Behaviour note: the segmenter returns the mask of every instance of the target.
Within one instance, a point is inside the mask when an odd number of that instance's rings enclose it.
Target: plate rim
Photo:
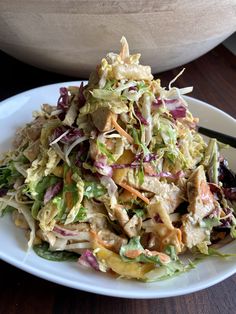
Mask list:
[[[93,293],[109,296],[124,298],[143,299],[147,299],[162,298],[179,296],[188,294],[202,290],[212,286],[228,278],[236,273],[236,266],[222,274],[221,276],[215,277],[209,280],[205,284],[197,283],[191,289],[183,288],[173,293],[163,292],[159,291],[158,289],[150,292],[150,295],[145,295],[145,297],[140,297],[140,292],[136,292],[130,291],[127,296],[127,292],[123,292],[119,290],[101,287],[97,288],[96,285],[92,286],[91,284],[85,283],[76,282],[69,279],[61,278],[58,275],[47,272],[45,270],[41,270],[34,267],[16,259],[1,251],[0,252],[0,258],[4,261],[8,263],[17,268],[42,279],[56,283],[65,286],[81,290],[88,292]],[[80,80],[76,81],[72,81],[62,82],[45,85],[30,89],[14,95],[1,101],[0,106],[16,98],[25,94],[31,94],[35,92],[40,92],[41,89],[48,88],[53,88],[63,86],[69,86],[82,83],[81,82],[87,83],[87,80]],[[229,119],[236,124],[236,120],[231,115],[212,105],[206,102],[196,98],[188,96],[184,96],[185,99],[194,102],[196,102],[205,107],[211,110],[215,111]]]

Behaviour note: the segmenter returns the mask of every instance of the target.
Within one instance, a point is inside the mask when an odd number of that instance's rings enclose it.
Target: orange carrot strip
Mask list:
[[[110,119],[112,119],[112,123],[114,127],[120,135],[125,137],[132,145],[133,141],[133,138],[119,125],[113,117]]]
[[[141,250],[135,249],[137,250],[132,249],[134,250],[129,250],[124,253],[125,256],[129,258],[135,258],[142,254],[143,252],[143,250]]]
[[[108,249],[112,249],[113,244],[110,244],[104,241],[100,238],[96,232],[92,231],[90,231],[91,239],[92,237],[93,247],[96,248],[100,245]]]
[[[69,169],[66,174],[65,177],[65,182],[68,184],[72,184],[73,183],[72,176],[72,171],[73,170]]]
[[[127,190],[141,199],[146,203],[148,204],[150,203],[148,198],[143,195],[137,190],[126,183],[124,182],[122,182],[118,184],[120,185],[120,186]]]
[[[68,209],[72,209],[73,205],[73,201],[72,192],[66,192],[65,195],[66,204]]]

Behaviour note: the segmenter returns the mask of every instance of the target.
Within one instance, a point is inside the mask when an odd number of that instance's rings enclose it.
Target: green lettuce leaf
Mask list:
[[[210,230],[214,227],[221,225],[221,223],[219,219],[220,218],[214,217],[212,218],[206,218],[201,221],[200,224],[201,227],[206,228]]]
[[[145,215],[145,211],[142,209],[135,209],[131,210],[136,213],[135,214],[139,217],[143,217]]]
[[[170,255],[171,260],[176,261],[179,259],[176,253],[176,250],[174,246],[173,245],[169,245],[165,248],[165,252],[169,257]]]
[[[221,252],[218,250],[214,248],[210,247],[208,249],[208,255],[213,256],[217,256],[226,258],[229,257],[236,257],[236,253],[228,253],[230,254],[226,253],[226,254]]]
[[[109,160],[113,162],[115,162],[115,160],[112,154],[112,153],[109,152],[109,151],[103,143],[97,140],[97,146],[101,153],[107,157],[108,159]]]
[[[35,200],[32,207],[31,212],[34,219],[37,219],[38,212],[40,209],[43,203],[44,195],[48,187],[49,187],[55,184],[60,180],[58,177],[52,176],[46,176],[48,177],[44,177],[35,187],[34,192],[34,198]]]
[[[16,209],[12,207],[3,203],[4,204],[0,204],[0,217],[4,217],[5,215],[10,214]],[[5,205],[3,209],[2,206],[2,205]]]
[[[16,169],[14,165],[14,161],[10,161],[8,165],[1,166],[0,169],[0,188],[5,187],[5,188],[9,188],[11,186],[15,183],[16,179],[22,177],[22,176]]]
[[[52,261],[62,262],[67,261],[77,261],[80,255],[73,252],[63,251],[51,251],[50,252],[48,243],[44,242],[43,243],[38,245],[34,245],[33,248],[34,251],[39,257]]]
[[[0,167],[0,188],[8,186],[10,175],[11,177],[11,171],[8,166],[4,166]]]
[[[211,182],[217,184],[219,183],[218,177],[219,173],[218,168],[219,170],[219,149],[218,144],[216,139],[210,139],[206,150],[203,162],[204,167],[206,167],[208,176],[210,181]]]
[[[130,239],[128,244],[121,246],[120,251],[120,255],[123,261],[127,262],[131,262],[154,263],[157,267],[145,275],[144,281],[149,282],[167,279],[174,276],[178,275],[191,269],[195,267],[194,263],[190,261],[186,266],[181,262],[177,256],[174,246],[167,246],[165,252],[170,258],[170,262],[166,263],[161,263],[159,256],[149,256],[144,254],[146,253],[141,253],[138,257],[134,258],[128,258],[125,254],[129,251],[135,250],[144,251],[144,249],[140,243],[140,237],[134,237]]]
[[[74,222],[76,218],[79,220],[78,217],[80,217],[84,219],[86,215],[85,214],[81,208],[81,203],[83,199],[84,193],[84,182],[80,176],[76,173],[75,172],[72,176],[73,180],[76,181],[76,189],[72,191],[73,195],[74,205],[68,214],[66,219],[65,224],[68,224]]]
[[[230,232],[230,236],[233,238],[236,238],[236,225],[233,225],[231,228]]]
[[[84,196],[85,196],[90,199],[91,198],[97,198],[105,194],[106,192],[106,190],[104,186],[99,183],[90,181],[85,181],[84,184]]]
[[[56,218],[56,220],[61,221],[59,222],[64,223],[66,218],[66,205],[62,195],[64,194],[62,193],[59,194],[53,198],[52,203],[57,207],[58,211]]]
[[[79,222],[77,221],[81,222],[86,220],[87,218],[87,208],[86,208],[82,206],[80,206],[79,210],[73,222]]]
[[[42,201],[45,193],[48,188],[53,185],[60,181],[60,178],[59,178],[55,176],[49,176],[45,177],[37,184],[35,188],[36,196],[36,200]]]
[[[204,243],[203,241],[203,245],[199,247],[199,245],[197,246],[198,252],[196,250],[195,253],[193,250],[193,254],[194,252],[196,256],[198,256],[197,259],[201,259],[201,260],[209,256],[224,257],[222,258],[232,257],[236,257],[236,253],[223,253],[218,250],[215,248],[209,246],[208,245],[206,249],[204,249]]]
[[[126,255],[127,252],[130,251],[136,250],[140,251],[144,251],[144,249],[140,243],[140,236],[138,236],[130,239],[128,243],[121,246],[120,251],[119,253],[123,261],[128,262],[134,262],[152,263],[161,265],[160,259],[159,256],[148,256],[143,253],[142,253],[138,256],[135,258],[128,258]]]
[[[141,126],[140,131],[140,132],[134,128],[132,129],[131,130],[132,136],[134,140],[134,143],[138,145],[142,150],[144,154],[144,156],[150,153],[149,149],[147,148],[141,140],[141,138],[140,140],[142,134],[140,133],[144,132],[144,130],[143,126]]]
[[[191,261],[186,265],[184,265],[179,259],[178,261],[174,261],[162,266],[156,268],[145,274],[145,278],[144,281],[147,282],[152,282],[166,280],[175,277],[191,270],[195,268],[196,267],[196,263]]]

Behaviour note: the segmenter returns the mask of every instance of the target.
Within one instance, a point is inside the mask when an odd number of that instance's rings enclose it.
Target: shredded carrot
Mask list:
[[[114,118],[114,117],[111,118],[112,122],[112,123],[114,127],[120,135],[125,137],[132,145],[133,141],[133,138],[118,124]]]
[[[95,231],[91,230],[90,233],[92,239],[93,247],[94,248],[99,248],[97,247],[102,246],[108,249],[112,249],[113,244],[108,243],[102,240],[99,236]]]
[[[72,176],[72,171],[73,170],[69,169],[66,174],[65,177],[65,182],[68,184],[72,184],[73,183]]]
[[[68,209],[72,209],[73,205],[73,201],[72,192],[66,192],[65,195],[66,205]]]
[[[170,262],[170,257],[164,253],[158,252],[157,253],[157,254],[159,257],[161,261],[161,262],[166,263]]]
[[[132,250],[127,250],[124,254],[126,257],[131,258],[135,258],[142,254],[143,252],[143,250],[137,249],[136,250],[134,249]]]
[[[155,251],[151,251],[147,249],[145,249],[145,255],[149,257],[150,256],[158,256],[162,262],[166,263],[170,262],[170,257],[166,254],[161,252]]]
[[[126,183],[125,182],[122,182],[118,184],[125,189],[126,190],[127,190],[141,199],[146,203],[148,204],[150,203],[148,198],[146,197],[137,190]]]

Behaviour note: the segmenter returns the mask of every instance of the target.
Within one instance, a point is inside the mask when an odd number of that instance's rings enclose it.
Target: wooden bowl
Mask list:
[[[126,36],[131,48],[131,52],[138,52],[142,54],[141,63],[151,65],[154,74],[186,63],[196,58],[210,50],[236,30],[236,1],[207,0],[185,0],[181,1],[173,0],[142,1],[128,0],[112,1],[74,0],[41,0],[1,0],[0,5],[0,48],[4,51],[20,60],[41,68],[57,72],[86,78],[102,57],[111,51],[119,51],[120,45],[119,41],[122,35]]]

